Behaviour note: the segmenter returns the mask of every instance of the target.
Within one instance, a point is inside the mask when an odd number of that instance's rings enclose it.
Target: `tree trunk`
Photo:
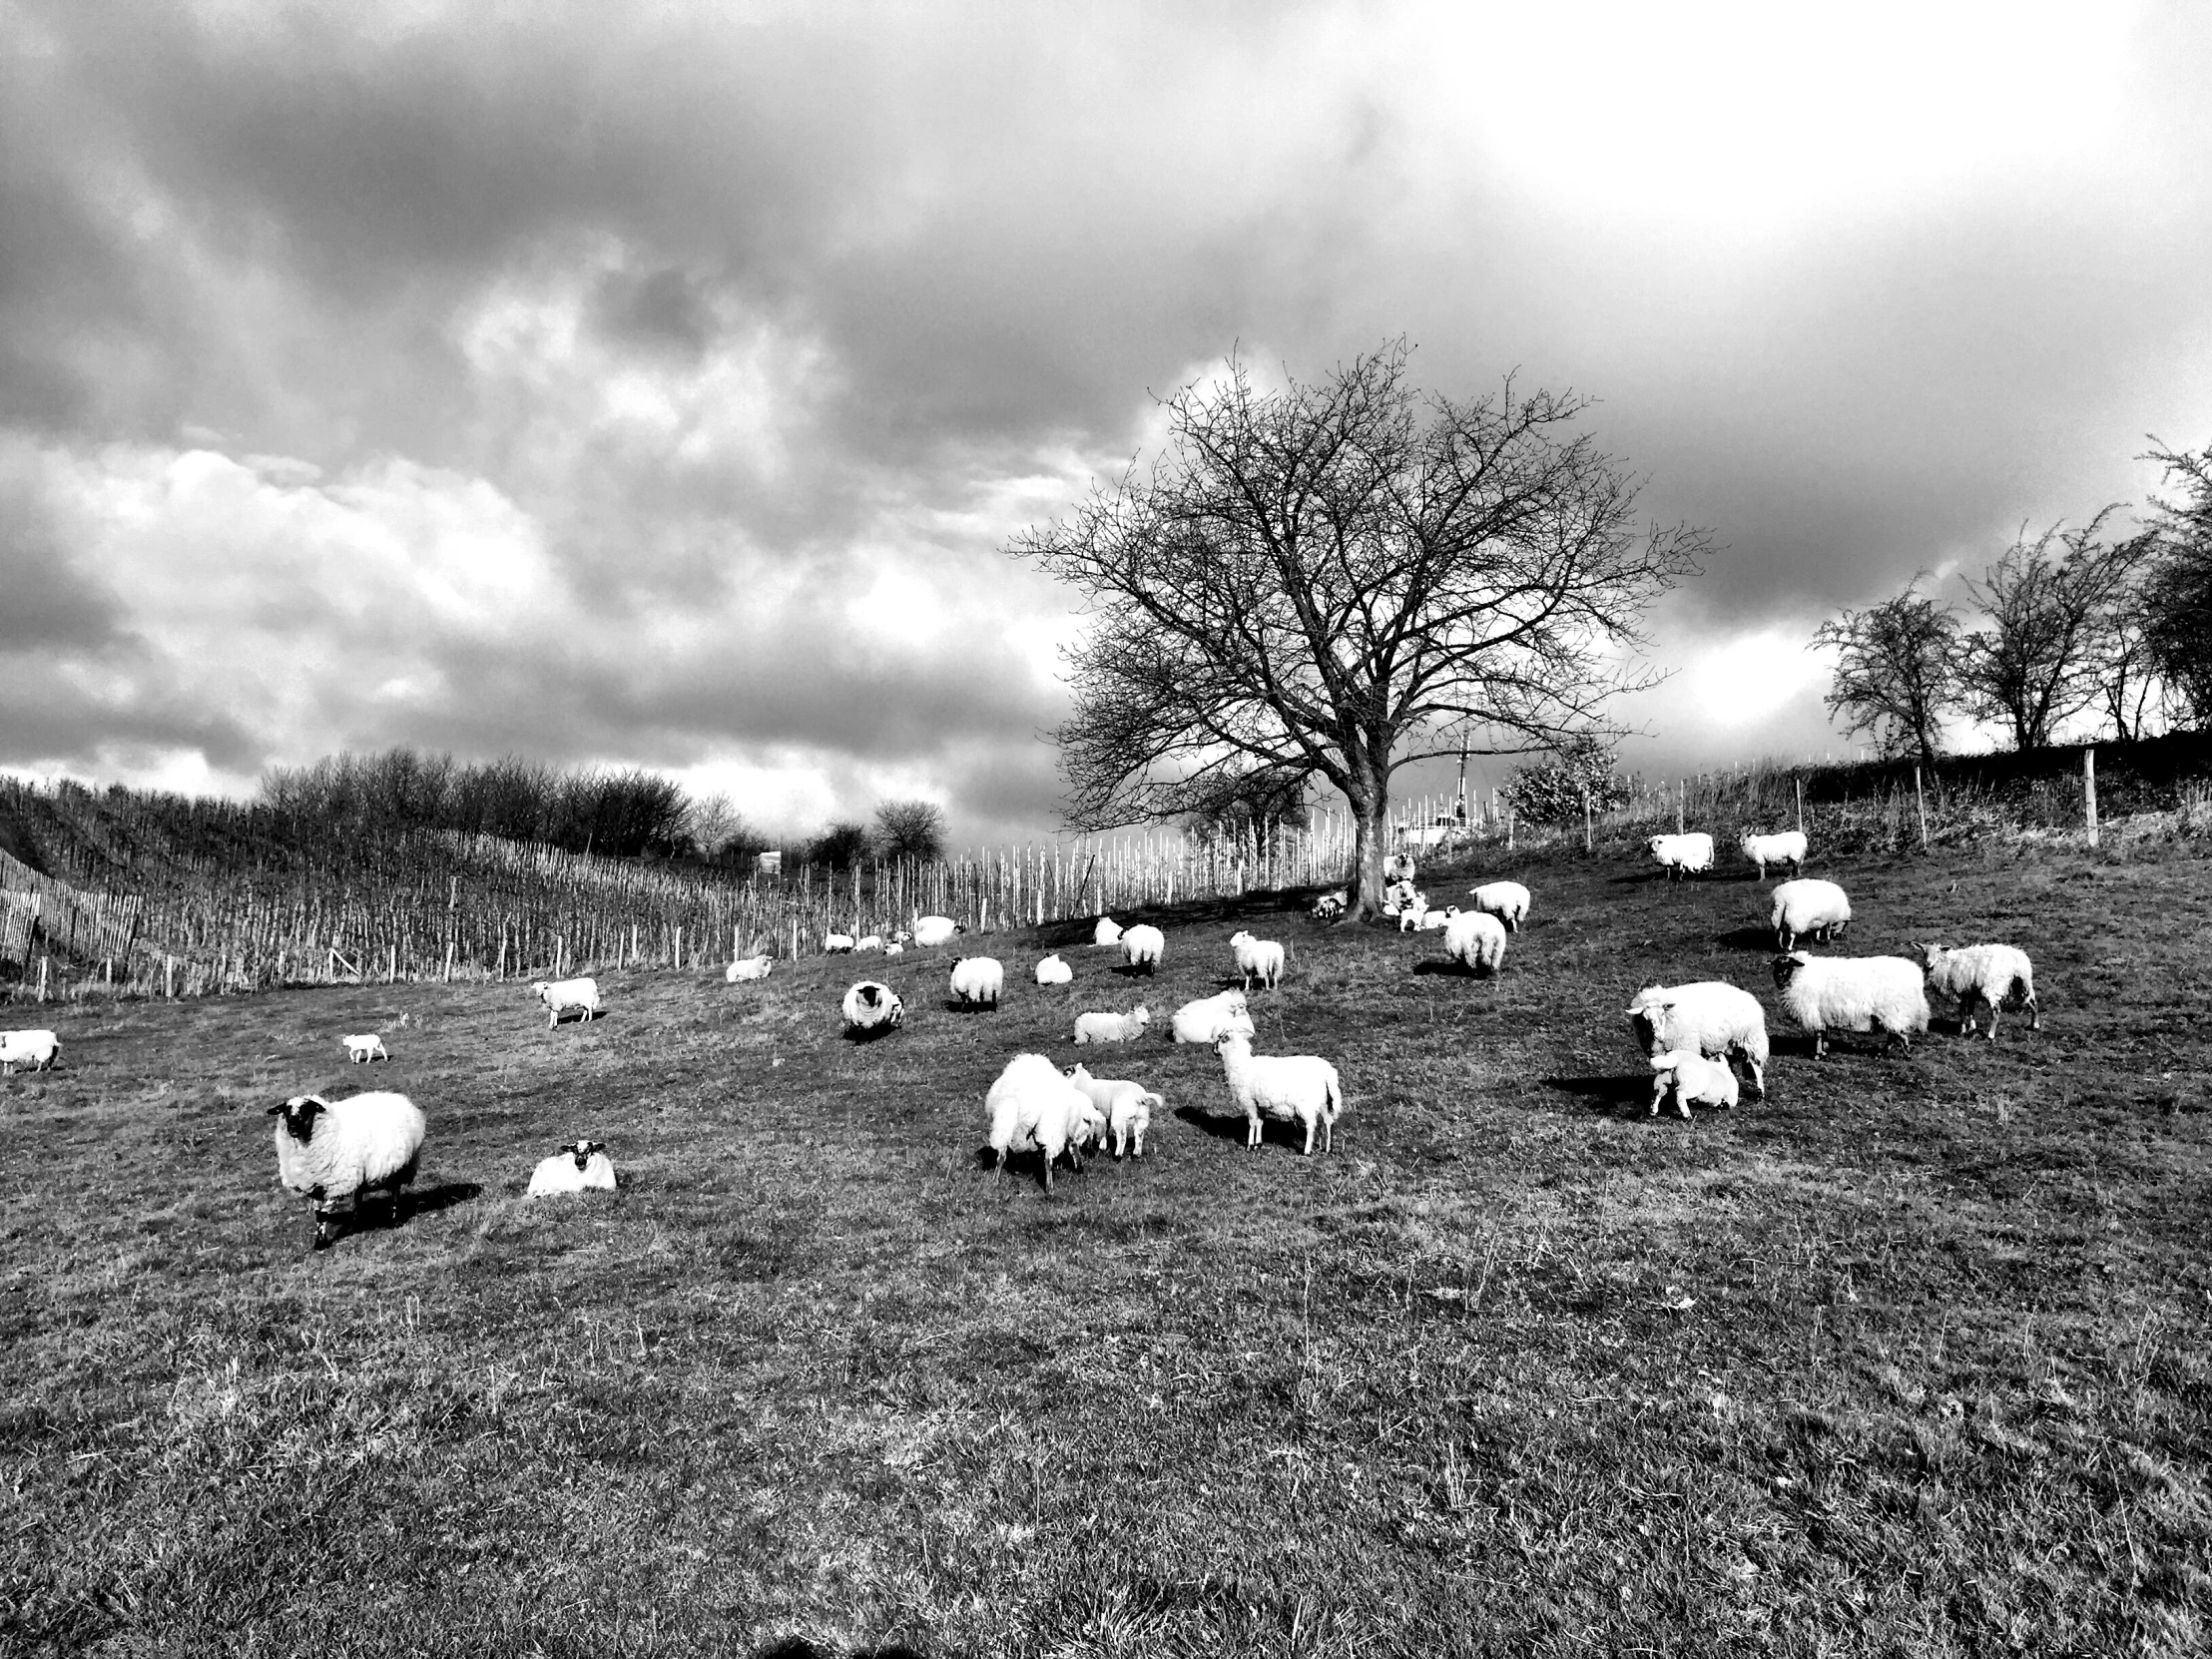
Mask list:
[[[1350,801],[1355,825],[1355,867],[1349,915],[1356,921],[1382,917],[1386,883],[1382,867],[1387,850],[1387,787],[1378,786],[1363,798]]]

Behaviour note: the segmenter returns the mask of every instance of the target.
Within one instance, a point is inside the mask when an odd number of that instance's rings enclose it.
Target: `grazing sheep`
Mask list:
[[[1121,940],[1123,932],[1121,926],[1104,913],[1097,918],[1092,941],[1094,948],[1116,944]]]
[[[1757,833],[1747,829],[1742,832],[1739,845],[1744,856],[1757,864],[1759,877],[1764,879],[1768,863],[1784,863],[1790,865],[1792,875],[1801,874],[1808,848],[1807,836],[1801,830],[1772,833]]]
[[[1714,860],[1713,836],[1705,832],[1676,833],[1649,836],[1648,844],[1655,859],[1665,869],[1669,879],[1710,870]]]
[[[340,1038],[347,1052],[349,1063],[367,1063],[380,1059],[388,1062],[390,1057],[378,1034],[347,1035]]]
[[[886,1033],[902,1023],[903,1007],[901,999],[886,984],[863,980],[851,985],[842,1001],[843,1034],[853,1037],[874,1036]]]
[[[726,984],[767,979],[771,972],[772,958],[765,952],[753,956],[734,960],[726,970]]]
[[[1495,916],[1512,932],[1518,932],[1525,923],[1531,902],[1529,890],[1523,883],[1507,880],[1499,880],[1476,886],[1471,892],[1474,909]]]
[[[883,948],[884,942],[880,934],[870,933],[855,939],[852,947],[855,952],[877,951]]]
[[[1259,977],[1266,988],[1273,989],[1278,987],[1285,963],[1285,947],[1279,942],[1259,939],[1247,929],[1232,935],[1230,942],[1237,967],[1244,980],[1244,989],[1250,990],[1252,978]]]
[[[1035,968],[1036,983],[1041,986],[1047,986],[1071,983],[1073,976],[1072,967],[1062,957],[1055,953],[1040,959]]]
[[[1709,1060],[1688,1048],[1669,1051],[1652,1057],[1650,1062],[1655,1078],[1650,1115],[1657,1116],[1668,1094],[1672,1091],[1680,1114],[1687,1121],[1692,1103],[1732,1109],[1738,1102],[1738,1082],[1733,1068],[1724,1061]]]
[[[312,1094],[294,1097],[267,1111],[278,1120],[274,1133],[280,1185],[313,1201],[315,1224],[314,1248],[321,1249],[339,1237],[339,1218],[355,1209],[362,1194],[381,1195],[390,1201],[415,1176],[426,1131],[423,1115],[405,1095],[377,1090],[330,1102]]]
[[[1922,957],[1929,985],[1956,1000],[1963,1035],[1972,1035],[1978,1026],[1973,1007],[1977,1000],[1987,1005],[1990,1015],[1985,1037],[1992,1042],[1996,1034],[1999,1006],[2008,1000],[2028,1011],[2031,1029],[2040,1030],[2039,1009],[2032,985],[2032,965],[2025,951],[2013,945],[1993,943],[1947,948],[1931,942],[1915,946]]]
[[[1764,1009],[1755,996],[1735,985],[1719,981],[1699,981],[1671,987],[1651,984],[1641,988],[1626,1011],[1640,1049],[1648,1057],[1683,1049],[1744,1064],[1755,1091],[1765,1099],[1763,1071],[1771,1053]]]
[[[1249,1148],[1257,1149],[1262,1142],[1262,1115],[1300,1122],[1306,1129],[1304,1156],[1312,1156],[1316,1124],[1322,1128],[1324,1151],[1333,1150],[1333,1125],[1345,1106],[1338,1071],[1329,1061],[1313,1056],[1253,1056],[1249,1033],[1232,1031],[1222,1036],[1217,1044],[1230,1094],[1247,1116]]]
[[[839,932],[830,932],[825,935],[823,949],[826,954],[851,953],[855,947],[855,938],[851,935]]]
[[[1383,863],[1383,873],[1386,883],[1411,883],[1417,875],[1415,861],[1408,851],[1399,851],[1385,856]]]
[[[1148,973],[1156,973],[1164,954],[1165,942],[1163,933],[1158,927],[1147,924],[1139,924],[1125,929],[1120,940],[1125,965],[1132,969],[1142,965]]]
[[[1211,1044],[1235,1024],[1242,1023],[1249,1032],[1251,1026],[1244,992],[1233,987],[1206,998],[1194,1000],[1177,1009],[1172,1020],[1172,1042]]]
[[[1926,1032],[1931,1018],[1921,965],[1901,957],[1813,958],[1801,950],[1775,957],[1772,970],[1784,1007],[1799,1025],[1813,1034],[1815,1059],[1823,1056],[1827,1031],[1881,1031],[1909,1050],[1911,1035]]]
[[[949,994],[963,1005],[987,1005],[995,1011],[999,1004],[1004,978],[1002,963],[993,957],[957,958],[952,966],[948,981]]]
[[[1506,949],[1507,937],[1505,924],[1493,914],[1478,910],[1455,913],[1445,928],[1443,942],[1446,955],[1471,972],[1492,975],[1500,970]]]
[[[1074,1041],[1078,1044],[1130,1042],[1141,1038],[1149,1022],[1149,1009],[1141,1004],[1126,1015],[1110,1012],[1087,1012],[1078,1015],[1074,1025]]]
[[[47,1029],[20,1029],[0,1032],[0,1074],[12,1074],[17,1066],[26,1066],[42,1072],[57,1063],[61,1044],[55,1032]]]
[[[589,1190],[615,1191],[617,1187],[616,1175],[603,1143],[581,1138],[561,1147],[558,1153],[543,1160],[534,1168],[526,1196],[532,1197],[578,1193]]]
[[[531,988],[549,1010],[549,1028],[558,1024],[564,1014],[573,1011],[586,1021],[596,1018],[602,1011],[600,992],[595,979],[589,976],[557,981],[533,981]]]
[[[1320,895],[1310,910],[1310,918],[1317,921],[1333,920],[1342,916],[1347,909],[1348,895],[1344,889],[1337,889]]]
[[[1090,1099],[1094,1107],[1103,1115],[1113,1138],[1113,1156],[1119,1159],[1129,1152],[1132,1135],[1134,1155],[1141,1157],[1153,1110],[1164,1110],[1164,1097],[1133,1081],[1095,1078],[1079,1063],[1066,1071],[1069,1080]]]
[[[948,942],[952,937],[966,931],[965,925],[948,917],[932,915],[915,917],[910,941],[918,947],[931,947]]]
[[[1094,1133],[1102,1131],[1103,1119],[1087,1097],[1043,1055],[1024,1053],[1011,1058],[987,1093],[988,1135],[997,1174],[1002,1179],[1008,1152],[1038,1150],[1044,1154],[1044,1190],[1053,1191],[1053,1164],[1064,1152],[1079,1173],[1081,1169],[1080,1145]]]
[[[1780,883],[1773,891],[1771,918],[1779,952],[1792,952],[1800,936],[1810,936],[1825,943],[1841,936],[1852,918],[1851,904],[1843,888],[1833,881],[1817,878],[1797,878]]]

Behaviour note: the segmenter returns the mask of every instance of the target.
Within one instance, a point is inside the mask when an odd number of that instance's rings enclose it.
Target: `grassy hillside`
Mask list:
[[[1829,862],[1856,895],[1861,953],[1920,937],[2012,937],[2035,953],[2046,1028],[1973,1043],[1941,1030],[1905,1058],[1852,1038],[1821,1064],[1783,1035],[1765,1100],[1689,1123],[1645,1116],[1648,1082],[1620,1015],[1639,982],[1721,975],[1766,990],[1765,888],[1746,878],[1670,886],[1616,861],[1532,867],[1537,912],[1494,982],[1429,970],[1436,943],[1259,910],[1178,918],[1158,984],[1129,986],[1086,949],[1073,987],[1040,992],[1025,970],[1052,933],[993,940],[1020,984],[997,1015],[943,1009],[944,951],[873,964],[908,997],[907,1028],[865,1048],[838,1041],[834,1004],[854,964],[809,960],[754,988],[670,972],[609,974],[609,1018],[552,1032],[516,986],[407,984],[57,1011],[67,1070],[0,1082],[0,1648],[105,1653],[753,1654],[794,1637],[828,1650],[960,1654],[2186,1654],[2212,1630],[2212,862],[2153,847],[2130,859],[2048,850]],[[1149,1157],[1063,1179],[1057,1197],[979,1167],[984,1089],[1018,1049],[1072,1061],[1071,1012],[1210,992],[1240,919],[1292,945],[1285,988],[1256,998],[1263,1048],[1337,1058],[1352,1102],[1331,1158],[1299,1159],[1282,1127],[1248,1155],[1210,1053],[1149,1041],[1112,1058],[1169,1096]],[[410,1090],[433,1124],[423,1177],[402,1223],[309,1255],[306,1207],[276,1190],[265,1106],[300,1088],[373,1083]],[[611,1142],[624,1189],[598,1201],[523,1202],[530,1164],[578,1132]],[[336,1036],[381,1028],[394,1063],[346,1072]]]

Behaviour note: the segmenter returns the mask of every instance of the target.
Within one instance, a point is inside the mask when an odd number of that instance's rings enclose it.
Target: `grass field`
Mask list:
[[[1158,984],[1130,986],[1085,948],[1074,986],[1040,992],[1027,973],[1046,935],[994,935],[1010,991],[997,1015],[944,1010],[945,950],[865,965],[815,960],[746,988],[665,972],[607,978],[609,1017],[553,1031],[517,985],[337,989],[56,1011],[66,1070],[0,1085],[0,1650],[107,1653],[372,1654],[2190,1654],[2212,1644],[2212,861],[2168,847],[2117,857],[2020,847],[1820,867],[1854,892],[1853,951],[2008,937],[2034,953],[2045,1027],[1967,1043],[1945,1022],[1907,1058],[1855,1037],[1819,1065],[1779,1023],[1770,1099],[1690,1122],[1653,1117],[1621,1011],[1644,980],[1727,976],[1771,999],[1763,885],[1739,877],[1672,886],[1611,862],[1523,867],[1537,906],[1495,981],[1420,969],[1437,944],[1253,905],[1174,916]],[[1250,1155],[1206,1049],[1074,1050],[1072,1011],[1149,1001],[1157,1014],[1218,985],[1230,930],[1248,921],[1293,951],[1283,990],[1254,996],[1261,1050],[1331,1055],[1351,1099],[1333,1156],[1302,1160],[1283,1125]],[[371,1082],[412,1092],[432,1122],[423,1174],[400,1222],[310,1255],[307,1207],[276,1189],[266,1106],[294,1091]],[[1170,1100],[1143,1163],[1096,1161],[1047,1200],[1032,1165],[999,1185],[980,1161],[984,1089],[1020,1049],[1144,1079]],[[610,1141],[624,1185],[612,1198],[525,1203],[531,1163],[579,1132]],[[866,1047],[838,1040],[835,999],[864,970],[907,997],[906,1028]],[[382,1028],[395,1060],[368,1073],[339,1064],[338,1034]]]

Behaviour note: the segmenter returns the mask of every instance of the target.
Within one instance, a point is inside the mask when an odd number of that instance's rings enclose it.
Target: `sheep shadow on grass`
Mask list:
[[[1173,1116],[1209,1137],[1240,1148],[1246,1147],[1249,1132],[1247,1118],[1240,1113],[1208,1113],[1194,1106],[1186,1105],[1174,1108]],[[1294,1119],[1280,1119],[1264,1115],[1261,1120],[1263,1147],[1272,1141],[1289,1147],[1294,1153],[1303,1151],[1306,1133],[1303,1125]],[[1316,1129],[1315,1156],[1322,1156],[1321,1131]]]
[[[753,1659],[928,1659],[921,1650],[899,1643],[878,1647],[842,1650],[826,1647],[805,1638],[793,1637],[779,1640],[759,1650]]]
[[[1775,931],[1770,927],[1747,924],[1712,935],[1714,942],[1725,947],[1755,952],[1772,957],[1776,952]]]
[[[1502,968],[1486,969],[1477,968],[1448,958],[1427,958],[1416,961],[1411,970],[1415,976],[1441,976],[1462,979],[1489,979],[1497,976]]]
[[[994,1014],[999,1011],[999,1004],[994,1001],[971,1001],[962,999],[956,996],[949,996],[941,1003],[944,1011],[954,1013],[977,1014],[989,1013]]]
[[[1006,1156],[1002,1183],[1012,1183],[1044,1191],[1045,1160],[1041,1149],[1032,1148],[1024,1151],[1010,1151]],[[1087,1177],[1092,1160],[1106,1155],[1094,1149],[1078,1168],[1063,1157],[1054,1167],[1055,1187],[1070,1176]],[[975,1152],[972,1167],[979,1173],[996,1179],[999,1168],[995,1151],[986,1144]]]
[[[403,1190],[390,1207],[386,1226],[400,1226],[417,1216],[437,1214],[477,1198],[483,1190],[479,1183],[466,1181],[440,1183],[418,1189]]]
[[[1547,1088],[1582,1098],[1592,1111],[1601,1111],[1610,1116],[1648,1115],[1652,1090],[1652,1073],[1576,1077],[1556,1076],[1541,1080]]]

